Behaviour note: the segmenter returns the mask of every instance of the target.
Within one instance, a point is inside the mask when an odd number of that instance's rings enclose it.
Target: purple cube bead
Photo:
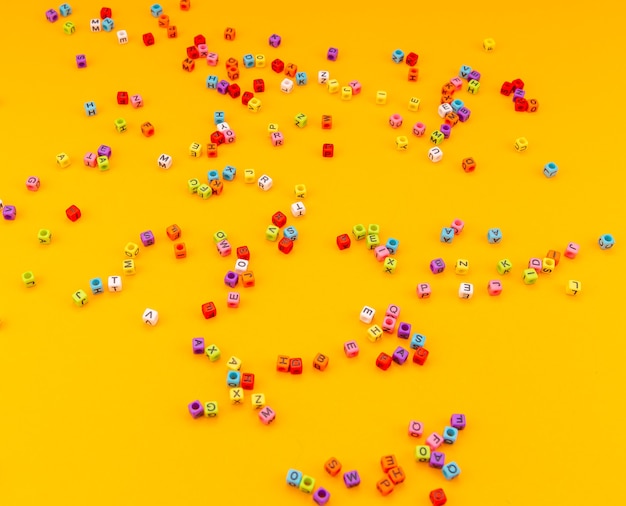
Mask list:
[[[279,47],[282,41],[281,36],[277,35],[278,34],[274,34],[269,37],[269,45],[275,48]]]
[[[526,93],[525,90],[521,89],[516,89],[513,95],[512,101],[514,102],[519,98],[524,98]]]
[[[50,10],[46,11],[46,18],[50,23],[54,22],[58,20],[58,15],[57,11],[53,9],[48,9]]]
[[[87,66],[86,57],[84,54],[78,54],[80,55],[76,55],[76,64],[78,68],[84,68]]]
[[[361,481],[359,475],[357,471],[349,471],[351,472],[346,472],[343,474],[343,478],[345,485],[349,488],[355,487],[359,485]]]
[[[405,349],[401,346],[397,347],[393,354],[392,359],[396,364],[402,365],[405,363],[409,356],[409,351]]]
[[[436,451],[432,451],[434,452],[431,452],[431,456],[429,462],[429,466],[434,468],[441,469],[445,463],[445,454],[441,452]]]
[[[397,336],[400,338],[408,339],[411,333],[411,328],[412,328],[411,324],[403,322],[401,322],[398,327]]]
[[[201,403],[197,400],[195,400],[188,405],[188,408],[190,413],[193,418],[197,418],[203,415],[204,411]]]
[[[205,350],[205,341],[203,337],[197,337],[192,339],[192,345],[193,353],[196,354],[204,354]]]
[[[327,55],[327,59],[331,61],[336,61],[338,56],[338,49],[333,47],[330,47],[328,50]]]
[[[463,430],[466,426],[466,416],[463,414],[453,414],[451,417],[450,425],[455,428],[459,430]]]
[[[326,504],[329,500],[330,498],[330,494],[327,490],[322,487],[319,487],[313,494],[312,498],[315,503],[321,506]]]
[[[15,206],[9,205],[4,206],[4,207],[2,211],[3,215],[4,220],[15,220],[16,216],[16,210]]]
[[[451,126],[447,124],[442,124],[439,129],[442,134],[444,135],[444,139],[448,139],[450,137],[451,131]]]
[[[152,231],[148,230],[148,231],[143,232],[140,234],[140,238],[142,243],[145,247],[152,245],[156,242],[155,241],[154,235]]]
[[[471,112],[467,107],[462,107],[457,111],[457,115],[459,116],[459,121],[461,122],[465,122],[469,119]]]
[[[218,92],[219,93],[224,95],[227,94],[229,87],[229,82],[225,80],[221,80],[218,84],[216,88]]]
[[[481,76],[480,72],[476,71],[477,70],[472,70],[469,74],[468,78],[466,79],[469,81],[473,79],[473,80],[480,81]]]
[[[106,145],[100,145],[98,148],[97,153],[99,157],[102,156],[106,156],[107,158],[111,158],[112,151],[110,147]]]
[[[433,260],[432,260],[430,264],[430,269],[433,274],[438,274],[444,272],[445,268],[445,263],[443,259],[442,258],[438,258]]]
[[[238,273],[229,270],[225,276],[224,281],[226,285],[232,288],[236,287],[239,277]]]

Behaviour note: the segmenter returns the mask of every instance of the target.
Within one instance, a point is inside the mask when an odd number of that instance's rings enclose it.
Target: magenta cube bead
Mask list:
[[[80,55],[76,55],[76,64],[78,68],[85,68],[87,65],[86,56],[83,54],[78,54]]]
[[[564,256],[571,259],[574,259],[577,255],[579,251],[580,247],[578,244],[574,243],[569,243],[566,249],[565,248]]]
[[[224,95],[227,94],[229,86],[229,82],[225,80],[221,80],[217,86],[217,92]]]
[[[438,274],[444,272],[445,268],[445,263],[443,259],[442,258],[438,258],[433,260],[432,260],[430,264],[430,269],[433,274]]]
[[[228,286],[232,288],[235,288],[238,282],[239,277],[238,273],[232,271],[228,271],[224,279],[224,283]]]
[[[53,9],[50,9],[46,11],[45,16],[46,14],[46,19],[50,22],[54,22],[58,20],[58,15],[57,11]]]
[[[140,238],[142,243],[145,247],[152,245],[156,242],[155,241],[154,235],[152,231],[148,230],[148,231],[143,232],[140,234]]]
[[[390,126],[395,129],[396,128],[398,128],[402,126],[403,120],[402,116],[400,114],[394,113],[396,114],[391,115],[389,121]]]
[[[488,284],[488,292],[490,296],[497,296],[501,294],[502,290],[502,283],[498,280],[490,280]]]
[[[258,416],[260,420],[263,424],[268,425],[272,423],[275,419],[276,415],[274,411],[271,407],[267,406],[264,406],[259,412]]]
[[[451,416],[450,425],[455,428],[459,430],[463,430],[466,426],[466,416],[463,414],[454,414],[452,415]]]
[[[327,59],[331,61],[336,61],[338,56],[338,49],[333,47],[330,47],[328,50],[327,55]]]
[[[16,207],[11,205],[7,205],[2,208],[3,219],[11,221],[15,220],[16,216]]]
[[[440,132],[444,135],[444,139],[448,139],[450,137],[451,131],[451,126],[447,124],[442,124],[439,128]]]
[[[85,154],[84,159],[84,165],[90,167],[96,167],[97,163],[97,155],[92,152],[89,152]]]
[[[467,80],[469,81],[473,79],[473,80],[480,81],[481,75],[481,73],[475,70],[472,70],[469,74]]]
[[[461,233],[464,227],[464,221],[459,219],[455,219],[452,223],[450,227],[454,229],[455,235],[457,235]]]
[[[197,337],[192,339],[192,349],[194,354],[204,354],[205,350],[205,341],[203,337]]]
[[[409,423],[408,434],[412,437],[421,437],[423,433],[423,423],[418,421],[413,420]]]
[[[429,466],[434,468],[441,469],[445,463],[445,454],[441,452],[435,451],[431,452],[431,456],[429,462]]]
[[[396,363],[400,365],[402,365],[405,363],[409,356],[409,351],[402,347],[398,346],[394,352],[392,356],[392,360]]]
[[[421,283],[417,285],[417,292],[418,298],[429,298],[432,292],[431,288],[429,283]]]
[[[468,108],[464,107],[461,107],[457,112],[458,117],[459,115],[459,121],[461,122],[465,122],[469,119],[471,112]]]
[[[412,328],[411,324],[405,322],[401,322],[398,327],[397,336],[400,338],[408,339],[411,333],[411,328]]]
[[[351,471],[343,474],[343,478],[345,485],[349,488],[351,488],[359,485],[361,481],[360,477],[357,471]]]
[[[269,37],[269,45],[275,48],[279,47],[281,43],[282,39],[281,36],[277,35],[278,34],[274,34]]]
[[[98,148],[97,153],[99,157],[101,156],[105,156],[110,159],[111,157],[112,151],[110,147],[106,145],[100,145]]]
[[[319,487],[313,494],[312,498],[315,503],[321,506],[326,504],[329,500],[330,498],[330,494],[327,490],[322,487]]]
[[[202,404],[197,400],[195,400],[188,405],[188,408],[190,413],[193,418],[197,418],[203,415],[204,412]]]
[[[359,81],[355,80],[349,83],[349,85],[352,89],[352,95],[358,95],[361,91],[362,87]]]
[[[412,129],[413,134],[419,137],[423,136],[426,130],[426,128],[425,124],[421,122],[417,122],[413,127],[413,131]]]
[[[355,343],[357,342],[353,340],[345,343],[344,344],[344,351],[346,355],[348,358],[352,358],[357,356],[359,352],[359,348],[357,343]]]

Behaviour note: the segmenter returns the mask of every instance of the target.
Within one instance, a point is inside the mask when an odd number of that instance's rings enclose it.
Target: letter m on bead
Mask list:
[[[170,159],[170,156],[166,155],[161,155],[158,160],[158,163],[159,167],[164,168],[166,168],[168,163]]]

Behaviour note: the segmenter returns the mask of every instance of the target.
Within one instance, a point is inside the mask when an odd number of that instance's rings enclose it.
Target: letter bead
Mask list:
[[[355,80],[350,82],[349,85],[352,89],[352,96],[360,94],[362,87],[360,82]]]
[[[545,165],[543,169],[543,173],[547,178],[551,178],[555,176],[558,171],[558,167],[555,163],[551,162],[550,162]]]
[[[440,237],[440,242],[445,243],[452,243],[455,235],[454,228],[444,227],[441,232]]]
[[[451,480],[458,476],[459,475],[461,471],[457,464],[454,462],[449,463],[444,466],[443,465],[442,471],[444,476],[447,480]]]
[[[515,150],[519,152],[521,152],[525,151],[528,147],[528,142],[526,138],[522,137],[521,137],[517,139],[516,140],[514,146]]]
[[[381,339],[382,337],[383,331],[381,327],[377,325],[374,325],[367,329],[367,336],[370,341],[371,342],[375,342]]]
[[[428,158],[434,163],[435,163],[439,162],[442,158],[443,157],[443,153],[441,149],[437,147],[434,147],[429,149],[428,154]]]
[[[448,444],[452,444],[457,441],[458,433],[458,429],[457,429],[453,427],[447,426],[444,428],[443,435],[444,443]]]
[[[217,313],[217,311],[214,303],[212,302],[207,302],[201,306],[201,310],[203,315],[205,319],[208,319],[216,317]]]
[[[417,290],[416,288],[418,298],[422,299],[429,298],[431,295],[432,291],[430,286],[429,283],[421,283],[417,285]]]
[[[412,97],[409,99],[408,108],[409,110],[415,112],[419,110],[420,100],[420,99],[416,97]]]
[[[421,122],[417,122],[413,127],[413,131],[412,129],[413,134],[419,137],[423,136],[424,135],[426,130],[426,126],[422,123]]]
[[[579,281],[573,280],[569,280],[566,286],[566,287],[565,291],[567,295],[574,295],[578,294],[581,290],[581,284]]]
[[[32,287],[36,285],[34,273],[30,271],[27,271],[22,274],[21,278],[26,287]]]
[[[460,285],[458,294],[460,299],[470,299],[473,295],[474,291],[473,284],[469,283],[461,283]]]
[[[415,449],[415,457],[416,461],[423,462],[427,462],[430,460],[431,454],[431,450],[429,446],[425,445],[418,445]]]
[[[243,389],[239,387],[234,387],[236,388],[230,388],[229,391],[229,398],[232,405],[242,405],[244,400],[244,394]]]
[[[438,258],[433,260],[432,260],[430,264],[430,269],[433,274],[436,274],[443,273],[445,269],[445,263],[443,259],[442,258]]]
[[[501,281],[497,280],[490,280],[487,287],[489,296],[497,296],[501,294],[502,292],[502,285]]]
[[[402,116],[401,115],[396,113],[396,114],[391,115],[390,119],[389,120],[389,124],[393,129],[398,128],[402,126],[403,120]]]
[[[329,359],[326,355],[319,353],[315,356],[313,363],[313,367],[318,370],[323,371],[327,368],[329,363]]]
[[[50,230],[46,229],[40,229],[38,232],[38,243],[41,244],[47,245],[51,243],[52,236]]]
[[[401,49],[396,49],[392,54],[392,59],[396,64],[402,63],[403,60],[404,62],[404,53]]]
[[[74,222],[78,220],[81,216],[81,212],[79,208],[77,206],[73,205],[66,209],[66,215],[70,221]],[[6,206],[5,208],[6,210],[6,207],[13,207],[11,206]]]
[[[469,270],[469,261],[465,259],[457,259],[457,260],[455,264],[455,273],[461,275],[466,275]]]
[[[284,137],[282,133],[280,132],[274,132],[270,135],[272,145],[276,147],[281,146],[283,145],[284,141]]]
[[[474,159],[470,157],[463,159],[462,163],[462,167],[465,172],[469,173],[473,172],[476,168],[476,163]]]
[[[381,369],[384,370],[388,370],[392,363],[392,357],[383,352],[378,355],[378,356],[376,360],[376,366]]]
[[[355,487],[359,485],[361,481],[359,474],[355,469],[354,471],[346,472],[343,475],[343,481],[347,488],[351,488]]]
[[[273,181],[270,177],[266,175],[262,175],[257,182],[258,187],[264,191],[268,191],[272,186]]]
[[[512,268],[511,260],[507,259],[503,259],[498,262],[496,267],[499,274],[503,275],[511,272]]]
[[[204,354],[205,346],[205,341],[203,337],[197,337],[192,339],[192,350],[194,354]]]
[[[393,492],[394,488],[394,483],[388,478],[384,478],[376,483],[376,486],[377,490],[382,494],[380,495],[386,496]]]
[[[574,243],[569,243],[566,249],[565,248],[564,256],[570,259],[574,259],[577,255],[579,251],[580,247],[578,244]]]
[[[302,359],[298,358],[291,358],[289,361],[289,372],[294,375],[298,375],[303,373],[302,372],[303,368]]]
[[[615,241],[614,237],[610,234],[604,234],[599,238],[598,243],[601,249],[605,250],[613,247],[615,243]]]
[[[400,346],[398,346],[394,352],[392,358],[393,362],[398,363],[396,364],[402,365],[406,362],[409,356],[409,351],[404,348]]]
[[[296,470],[290,469],[287,474],[287,485],[297,488],[299,488],[303,476],[302,472]]]
[[[385,91],[377,91],[376,96],[375,103],[379,105],[383,105],[386,104],[387,100],[387,92]]]
[[[494,244],[500,243],[502,239],[502,233],[500,229],[498,228],[493,228],[488,230],[487,237],[489,243]]]
[[[299,486],[299,490],[300,490],[310,495],[313,491],[315,483],[315,479],[309,476],[305,475],[303,475],[302,480]]]
[[[121,277],[117,276],[109,276],[108,279],[108,288],[109,292],[117,292],[122,291],[122,281]]]
[[[322,156],[326,158],[329,158],[334,156],[334,145],[332,144],[323,144],[322,149]]]
[[[359,348],[357,343],[353,340],[354,341],[349,341],[345,343],[344,344],[344,352],[348,358],[352,358],[358,356],[359,352]]]
[[[188,409],[190,414],[193,418],[197,418],[201,417],[204,413],[204,410],[200,401],[197,400],[192,402],[188,405]]]
[[[306,212],[306,209],[303,203],[299,202],[296,202],[291,205],[290,209],[293,216],[296,217],[304,216]]]
[[[158,311],[155,310],[150,308],[146,308],[142,316],[143,322],[148,325],[153,326],[157,324],[159,319],[159,315]]]
[[[375,315],[376,311],[374,308],[368,306],[364,306],[360,314],[360,321],[364,323],[369,324],[371,323]]]
[[[216,345],[212,344],[208,346],[207,346],[205,350],[205,353],[211,362],[216,362],[221,356],[221,351]]]
[[[412,420],[409,424],[408,431],[409,436],[418,438],[422,436],[423,432],[423,423],[421,422]]]
[[[327,60],[332,61],[336,61],[338,57],[338,49],[333,47],[330,47],[327,52]]]
[[[269,45],[272,47],[276,48],[280,46],[282,40],[281,36],[277,35],[278,34],[274,34],[269,37]]]

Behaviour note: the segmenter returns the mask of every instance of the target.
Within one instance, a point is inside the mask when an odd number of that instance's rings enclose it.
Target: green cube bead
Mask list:
[[[97,164],[100,171],[105,171],[109,169],[109,158],[106,156],[101,156],[97,157]]]
[[[197,193],[198,187],[200,186],[200,182],[197,178],[193,178],[188,180],[188,189],[190,193]]]
[[[218,414],[218,403],[215,401],[204,402],[204,410],[205,416],[210,417],[216,417]]]
[[[122,118],[119,118],[115,120],[115,127],[118,132],[122,133],[126,131],[127,131],[127,125],[126,121]]]
[[[40,229],[38,233],[38,238],[39,244],[50,244],[52,236],[50,231],[46,229]]]
[[[536,283],[539,277],[538,274],[535,269],[529,268],[530,269],[526,269],[523,271],[523,275],[522,277],[525,284],[530,285]]]
[[[503,275],[509,273],[512,269],[512,264],[510,260],[508,259],[504,259],[498,262],[496,267],[499,274]]]
[[[212,194],[212,190],[210,186],[206,184],[203,184],[198,187],[197,188],[197,194],[203,199],[208,199]]]
[[[312,494],[315,484],[315,480],[314,478],[307,475],[303,475],[299,487],[300,490],[308,494]]]
[[[215,243],[216,244],[217,244],[222,241],[227,239],[228,238],[226,232],[222,230],[217,230],[213,235],[213,239]]]
[[[306,115],[302,113],[300,113],[295,116],[295,124],[300,128],[304,128],[307,124],[307,119],[308,119]]]
[[[363,224],[358,224],[353,226],[352,233],[356,240],[360,240],[366,237],[367,233],[366,229]]]
[[[30,287],[35,286],[35,278],[33,272],[29,271],[22,273],[22,280],[27,287]]]
[[[476,80],[473,79],[469,81],[467,91],[472,94],[477,94],[480,87],[480,82]]]
[[[267,227],[266,232],[266,239],[270,241],[274,242],[277,240],[279,233],[279,228],[275,226],[271,225]]]
[[[369,234],[368,233],[366,242],[368,250],[369,249],[373,249],[380,245],[380,239],[378,235],[376,234]]]
[[[433,145],[438,145],[442,143],[445,138],[444,134],[440,131],[436,130],[431,134],[430,139],[431,143],[435,144]]]
[[[86,292],[82,290],[77,290],[77,291],[73,293],[72,298],[74,302],[77,306],[81,306],[86,305],[88,301]]]
[[[213,362],[217,361],[220,357],[221,356],[221,352],[219,348],[215,345],[210,345],[206,347],[205,352],[208,358]]]
[[[367,233],[370,234],[374,234],[379,235],[380,233],[380,229],[379,225],[375,224],[369,224]]]
[[[69,35],[73,34],[75,31],[75,25],[71,22],[67,21],[63,26],[63,32]]]

